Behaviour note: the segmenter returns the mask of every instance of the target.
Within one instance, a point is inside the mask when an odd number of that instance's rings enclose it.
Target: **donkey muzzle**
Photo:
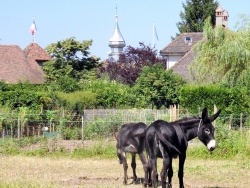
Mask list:
[[[207,144],[207,148],[209,151],[213,151],[215,149],[216,145],[216,141],[213,139],[214,140],[210,140]]]

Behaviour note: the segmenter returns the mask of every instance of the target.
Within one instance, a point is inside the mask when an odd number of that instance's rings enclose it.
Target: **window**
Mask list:
[[[192,42],[192,38],[188,36],[186,36],[185,39],[185,43],[191,43]]]

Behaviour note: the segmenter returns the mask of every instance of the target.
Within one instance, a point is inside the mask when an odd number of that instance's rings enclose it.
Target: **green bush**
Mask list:
[[[70,93],[56,92],[57,102],[59,106],[63,106],[66,109],[75,111],[84,109],[93,108],[97,105],[97,101],[96,103],[97,98],[96,94],[90,91],[77,91]]]
[[[189,110],[189,112],[195,114],[200,111],[201,108],[207,107],[211,110],[213,110],[213,106],[215,105],[222,110],[221,114],[225,114],[229,115],[232,114],[249,113],[250,111],[249,104],[249,95],[248,91],[244,88],[236,88],[238,87],[229,88],[224,86],[218,85],[185,85],[180,89],[179,94],[180,105],[185,108]]]
[[[44,85],[35,85],[27,83],[11,84],[5,84],[0,82],[0,106],[7,106],[13,110],[20,107],[38,108],[42,106],[43,106],[45,101],[40,99],[47,97],[46,86]]]

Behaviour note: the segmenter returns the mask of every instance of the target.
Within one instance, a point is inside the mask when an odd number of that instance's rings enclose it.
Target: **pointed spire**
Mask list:
[[[109,54],[110,58],[117,60],[119,59],[119,56],[122,52],[124,47],[126,46],[125,41],[121,33],[118,22],[117,6],[117,2],[116,4],[116,9],[115,24],[115,28],[112,36],[109,41],[109,47],[111,48],[111,52]]]

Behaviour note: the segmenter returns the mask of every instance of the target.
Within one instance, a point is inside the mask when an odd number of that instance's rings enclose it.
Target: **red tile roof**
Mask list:
[[[33,43],[34,44],[30,45],[23,51],[19,46],[15,45],[0,45],[0,79],[1,81],[5,81],[7,83],[14,83],[23,82],[27,81],[34,84],[39,84],[44,83],[45,79],[44,80],[44,75],[42,69],[35,60],[46,60],[50,59],[45,55],[41,53],[36,53],[40,50],[38,45]]]
[[[31,44],[27,46],[24,50],[25,57],[36,60],[37,61],[47,61],[51,59],[50,55],[43,49],[37,44],[35,43],[31,43]]]

